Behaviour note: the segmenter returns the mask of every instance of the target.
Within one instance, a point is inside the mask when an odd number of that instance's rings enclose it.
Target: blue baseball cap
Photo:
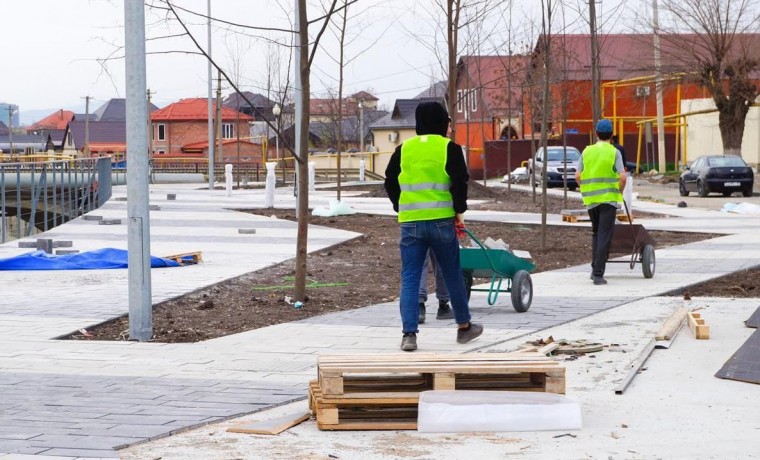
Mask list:
[[[601,133],[612,133],[613,131],[613,127],[611,122],[607,119],[601,119],[597,124],[596,128],[596,132]]]

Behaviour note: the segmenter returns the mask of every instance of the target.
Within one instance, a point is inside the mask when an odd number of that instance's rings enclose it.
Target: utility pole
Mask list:
[[[147,91],[147,100],[148,114],[147,121],[148,131],[149,153],[149,158],[152,159],[154,154],[153,142],[155,135],[152,125],[152,121],[150,115],[150,111],[152,94],[156,94],[148,88]]]
[[[211,0],[207,0],[207,38],[208,42],[207,49],[207,53],[209,57],[208,64],[207,78],[208,84],[208,147],[209,151],[208,166],[209,189],[214,190],[214,180],[215,136],[213,116],[212,95],[212,66],[211,57],[212,47],[211,24]]]
[[[85,158],[90,158],[89,133],[89,120],[90,116],[89,111],[89,105],[90,97],[88,94],[85,98],[86,103],[85,126],[85,137],[84,154]]]
[[[219,141],[218,154],[222,160],[223,158],[223,124],[221,102],[221,73],[219,70],[218,75],[218,81],[217,92],[216,107],[218,135]]]
[[[658,171],[663,174],[666,170],[665,133],[664,126],[664,118],[663,97],[662,84],[661,61],[661,53],[659,35],[658,12],[658,4],[657,0],[653,0],[653,30],[655,70],[656,90],[657,118],[658,163]]]
[[[596,24],[596,17],[595,0],[589,0],[589,16],[590,30],[591,52],[592,93],[592,118],[593,122],[592,131],[593,132],[600,117],[599,89],[600,81],[600,77],[598,57],[599,57]]]
[[[11,156],[14,152],[13,141],[13,111],[14,113],[13,106],[9,103],[7,109],[8,110],[9,118],[9,142],[10,152]]]
[[[129,163],[127,170],[128,216],[128,273],[129,295],[129,336],[131,340],[147,341],[152,338],[152,313],[150,241],[150,231],[148,197],[148,164],[147,125],[145,121],[148,115],[146,93],[145,25],[144,2],[124,1],[125,19],[126,123],[127,141],[127,156]]]

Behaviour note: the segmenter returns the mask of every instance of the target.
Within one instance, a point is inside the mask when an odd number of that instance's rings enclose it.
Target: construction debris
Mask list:
[[[248,434],[276,435],[292,427],[297,425],[310,418],[310,412],[300,412],[298,413],[285,415],[277,418],[239,425],[231,427],[226,430],[228,432]]]
[[[701,317],[700,313],[693,312],[689,312],[687,316],[689,327],[693,334],[696,339],[709,339],[709,327]]]

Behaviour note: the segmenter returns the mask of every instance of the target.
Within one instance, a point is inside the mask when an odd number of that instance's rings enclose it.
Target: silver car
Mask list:
[[[546,162],[547,180],[547,186],[551,187],[555,186],[562,187],[567,179],[567,186],[569,190],[574,190],[578,187],[575,179],[575,175],[578,168],[578,164],[581,153],[574,147],[551,146],[547,148],[547,155],[544,155],[544,151],[543,147],[538,149],[535,155],[535,168],[531,160],[529,163],[530,172],[533,176],[535,185],[541,184],[541,175]]]

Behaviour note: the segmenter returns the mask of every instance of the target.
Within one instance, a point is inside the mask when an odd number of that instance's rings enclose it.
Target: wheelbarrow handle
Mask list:
[[[467,228],[463,224],[462,226],[457,227],[465,232],[483,251],[488,262],[490,266],[491,271],[495,272],[497,271],[491,259],[487,249],[481,241]]]

